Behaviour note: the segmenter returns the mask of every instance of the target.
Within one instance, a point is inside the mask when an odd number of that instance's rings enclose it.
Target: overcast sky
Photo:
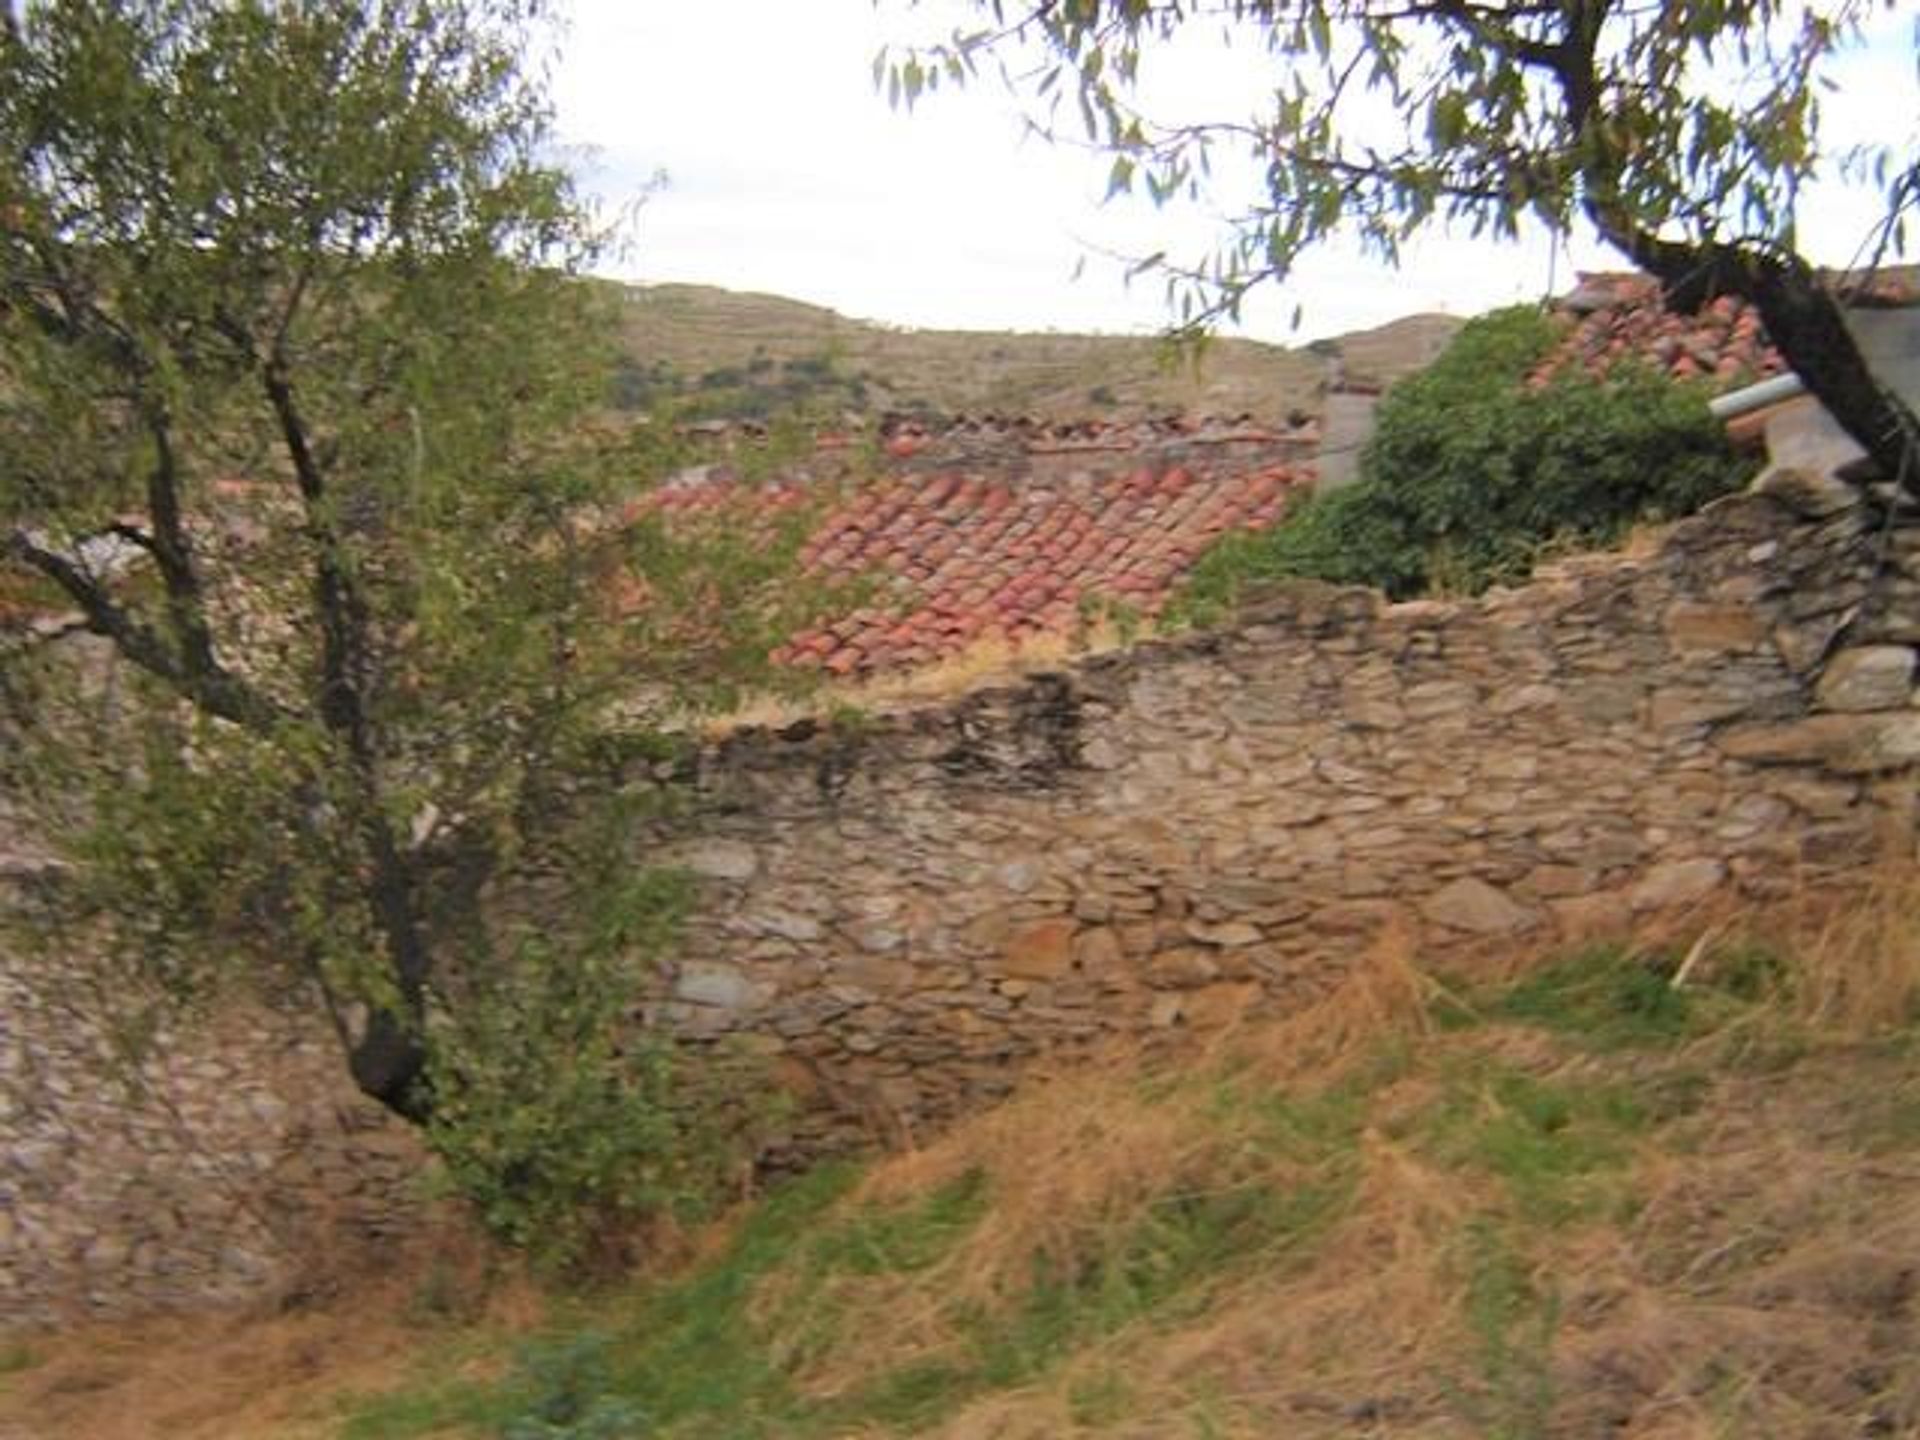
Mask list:
[[[618,274],[641,281],[688,281],[783,294],[869,320],[920,327],[1149,332],[1168,323],[1162,284],[1147,278],[1127,287],[1120,258],[1160,250],[1197,258],[1220,231],[1219,217],[1197,208],[1158,212],[1142,199],[1100,204],[1107,166],[1095,156],[1025,136],[1017,104],[989,79],[960,94],[942,93],[910,115],[892,112],[872,86],[871,61],[882,44],[938,33],[954,12],[946,0],[917,8],[855,0],[575,0],[554,82],[562,129],[593,189],[614,205],[634,201],[657,171],[668,179],[637,213]],[[1282,344],[1375,324],[1421,309],[1468,314],[1566,287],[1575,268],[1619,268],[1619,259],[1593,241],[1556,248],[1539,235],[1519,247],[1448,238],[1421,245],[1395,273],[1350,252],[1326,251],[1301,268],[1286,295],[1269,295],[1251,307],[1242,332]],[[1848,63],[1827,103],[1829,141],[1898,140],[1920,115],[1912,16],[1890,13],[1878,23],[1874,46]],[[1205,40],[1165,60],[1154,107],[1162,114],[1219,110],[1222,100],[1259,94],[1259,65]],[[1803,212],[1803,246],[1826,264],[1848,262],[1871,214],[1866,197],[1830,192]],[[1290,328],[1295,303],[1305,308],[1301,330]]]

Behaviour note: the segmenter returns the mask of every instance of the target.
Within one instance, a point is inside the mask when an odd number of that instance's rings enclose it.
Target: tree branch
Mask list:
[[[201,670],[183,663],[156,631],[115,600],[95,576],[69,556],[48,548],[18,527],[7,536],[5,553],[55,583],[83,612],[88,630],[111,640],[121,655],[173,687],[178,693],[212,715],[257,732],[265,732],[283,718],[278,708],[241,678],[213,662]]]
[[[180,508],[178,464],[168,416],[162,407],[151,403],[143,407],[156,456],[147,481],[147,506],[152,525],[149,546],[167,593],[169,619],[181,646],[181,662],[189,674],[200,678],[220,671],[205,614],[203,587],[193,559]]]
[[[315,548],[315,604],[322,637],[320,714],[323,724],[344,743],[358,793],[356,825],[372,866],[367,888],[375,921],[385,940],[399,1002],[397,1009],[372,1006],[360,1039],[350,1049],[349,1064],[360,1087],[402,1115],[418,1120],[426,1115],[431,1101],[422,1088],[426,1059],[423,1031],[432,953],[418,918],[415,870],[397,842],[381,800],[378,756],[363,689],[369,624],[363,604],[339,556],[339,538],[326,512],[327,478],[298,405],[283,352],[276,350],[261,371],[264,390],[277,420],[305,507],[309,536]]]

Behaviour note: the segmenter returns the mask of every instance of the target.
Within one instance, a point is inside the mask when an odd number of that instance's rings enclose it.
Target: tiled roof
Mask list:
[[[920,665],[959,653],[985,638],[1013,640],[1072,629],[1090,603],[1150,616],[1158,612],[1176,582],[1208,546],[1227,531],[1269,525],[1306,473],[1297,467],[1273,466],[1210,476],[1181,466],[1142,467],[1120,475],[1089,477],[1080,485],[1042,486],[988,475],[948,472],[895,478],[857,493],[830,514],[806,546],[802,563],[831,574],[879,576],[887,603],[870,606],[795,637],[779,657],[844,675]]]
[[[1657,281],[1639,272],[1582,274],[1575,289],[1554,303],[1554,310],[1571,322],[1567,334],[1529,378],[1536,385],[1565,370],[1578,367],[1600,376],[1629,359],[1649,364],[1677,379],[1707,378],[1725,390],[1783,373],[1788,367],[1768,339],[1755,306],[1734,296],[1720,296],[1692,315],[1680,314],[1666,307]],[[1911,305],[1920,297],[1905,273],[1857,281],[1845,276],[1829,277],[1842,289],[1847,305],[1881,307]]]
[[[1638,273],[1583,274],[1575,291],[1555,302],[1555,310],[1573,322],[1565,337],[1529,378],[1535,385],[1569,369],[1581,368],[1597,376],[1628,360],[1649,364],[1677,379],[1710,377],[1724,389],[1781,373],[1786,367],[1766,337],[1756,309],[1747,302],[1727,295],[1712,301],[1696,315],[1683,315],[1666,308],[1654,278]]]
[[[1151,617],[1202,552],[1227,531],[1267,526],[1311,475],[1303,461],[1318,433],[1306,425],[1268,428],[1245,421],[1045,424],[992,418],[934,427],[902,420],[881,431],[882,474],[841,487],[802,550],[802,565],[836,579],[865,578],[876,587],[868,604],[795,636],[775,658],[845,676],[911,668],[958,654],[983,641],[1021,642],[1035,635],[1069,633],[1094,610]],[[720,466],[670,480],[643,503],[672,515],[741,514],[744,524],[818,494],[804,478],[749,489]]]

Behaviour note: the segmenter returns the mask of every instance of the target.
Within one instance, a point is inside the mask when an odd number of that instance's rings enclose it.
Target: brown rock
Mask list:
[[[1817,764],[1844,774],[1865,774],[1906,767],[1920,760],[1920,713],[1821,714],[1790,722],[1743,726],[1716,737],[1715,743],[1728,756],[1758,764]]]
[[[1763,619],[1749,608],[1687,602],[1673,605],[1664,619],[1668,640],[1678,651],[1705,654],[1748,651],[1757,648],[1767,638],[1767,627]]]
[[[1463,876],[1420,902],[1420,909],[1427,918],[1442,925],[1476,934],[1494,935],[1522,931],[1540,923],[1537,913],[1517,903],[1501,890],[1477,878]]]
[[[1185,925],[1186,935],[1201,944],[1225,948],[1241,947],[1260,943],[1264,937],[1259,927],[1244,921],[1230,921],[1214,924],[1190,921]]]
[[[1197,947],[1185,947],[1159,952],[1146,966],[1146,977],[1149,984],[1158,988],[1175,989],[1195,988],[1216,980],[1220,975],[1220,967],[1210,953]]]
[[[1783,625],[1775,629],[1772,636],[1774,646],[1789,668],[1797,675],[1805,675],[1818,668],[1830,652],[1835,642],[1857,616],[1858,606],[1850,606],[1838,612],[1814,617],[1797,625]]]
[[[1593,878],[1591,872],[1580,867],[1565,865],[1540,865],[1530,871],[1523,884],[1531,894],[1544,898],[1556,898],[1582,894],[1592,888]]]
[[[1656,866],[1630,887],[1627,897],[1630,908],[1639,911],[1664,909],[1697,902],[1719,887],[1727,877],[1725,864],[1713,859],[1701,858],[1666,863]]]
[[[1007,975],[1018,978],[1045,980],[1067,973],[1072,969],[1074,956],[1074,938],[1078,927],[1074,919],[1062,917],[1029,923],[1018,928],[1008,937],[1001,957],[1002,967]]]
[[[1862,712],[1902,708],[1911,703],[1916,652],[1908,646],[1874,645],[1846,649],[1831,657],[1816,688],[1816,708],[1837,712]]]
[[[1649,702],[1649,722],[1657,729],[1708,724],[1741,716],[1753,709],[1754,698],[1737,690],[1719,688],[1666,687],[1655,691]]]
[[[1125,956],[1120,940],[1112,928],[1101,927],[1082,931],[1074,941],[1074,966],[1083,972],[1094,974],[1116,970],[1124,966]]]

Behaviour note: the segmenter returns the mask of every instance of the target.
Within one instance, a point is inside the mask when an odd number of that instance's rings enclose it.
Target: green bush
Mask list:
[[[442,1017],[433,1034],[433,1113],[427,1135],[449,1190],[469,1202],[488,1231],[554,1272],[574,1271],[611,1252],[639,1220],[700,1210],[744,1162],[755,1118],[745,1097],[753,1087],[720,1055],[695,1066],[678,1061],[667,1041],[640,1030],[629,1013],[642,981],[636,965],[659,953],[675,928],[686,897],[684,879],[667,871],[634,876],[588,920],[585,940],[559,947],[533,932],[466,978],[461,1001]]]
[[[1293,575],[1375,586],[1400,599],[1433,592],[1470,593],[1525,577],[1541,555],[1563,547],[1611,544],[1636,522],[1677,517],[1746,482],[1751,467],[1730,451],[1722,428],[1705,407],[1705,391],[1645,369],[1622,367],[1605,380],[1569,373],[1535,389],[1524,379],[1557,338],[1554,322],[1533,308],[1515,308],[1471,321],[1432,367],[1395,388],[1381,403],[1375,436],[1364,451],[1357,483],[1299,505],[1271,532],[1233,536],[1202,558],[1176,608],[1203,620],[1232,604],[1247,583]]]

